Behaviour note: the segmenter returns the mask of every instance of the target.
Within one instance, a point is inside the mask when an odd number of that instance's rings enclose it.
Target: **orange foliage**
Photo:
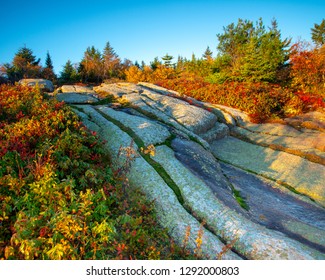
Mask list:
[[[176,73],[175,69],[162,65],[158,65],[156,69],[154,71],[151,67],[147,66],[146,66],[142,69],[141,69],[136,66],[132,66],[125,70],[126,80],[129,82],[137,83],[138,82],[154,82],[160,80],[175,78],[176,77]]]
[[[293,84],[303,91],[317,93],[324,95],[325,85],[325,45],[320,48],[311,49],[307,49],[302,43],[298,43],[293,45],[291,54],[290,59],[292,66],[291,71],[291,75],[293,79]]]

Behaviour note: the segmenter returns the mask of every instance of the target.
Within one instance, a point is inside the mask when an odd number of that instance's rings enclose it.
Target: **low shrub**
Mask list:
[[[157,224],[153,207],[140,192],[135,191],[127,195],[125,191],[126,181],[124,176],[116,177],[109,157],[103,149],[103,145],[95,133],[87,130],[79,121],[78,117],[63,103],[52,100],[46,100],[38,90],[20,85],[12,86],[2,85],[0,91],[0,259],[161,259],[194,258],[188,251],[185,255],[182,248],[175,246],[165,230]]]
[[[180,92],[182,94],[207,102],[224,105],[242,110],[248,113],[253,122],[263,122],[273,117],[278,117],[291,116],[319,108],[325,106],[323,99],[319,96],[301,92],[302,91],[295,92],[291,89],[282,87],[278,85],[274,84],[258,82],[225,82],[221,84],[212,84],[199,77],[181,77],[173,79],[166,79],[157,81],[156,84],[163,87]]]

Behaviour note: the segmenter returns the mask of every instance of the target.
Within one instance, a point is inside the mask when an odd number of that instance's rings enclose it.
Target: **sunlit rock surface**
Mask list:
[[[101,138],[106,141],[106,148],[113,158],[116,167],[131,163],[127,175],[130,184],[129,191],[139,187],[146,195],[148,199],[154,201],[158,220],[162,226],[166,227],[171,236],[181,245],[190,225],[190,237],[189,248],[194,252],[198,230],[203,230],[202,252],[206,258],[214,259],[226,243],[233,243],[232,248],[224,255],[224,259],[325,259],[325,201],[324,132],[322,128],[322,114],[315,113],[296,119],[293,126],[289,119],[280,124],[252,124],[244,112],[223,106],[201,102],[148,83],[119,83],[115,84],[103,84],[94,88],[94,92],[86,92],[81,89],[67,87],[61,91],[102,99],[112,95],[121,106],[109,104],[99,105],[82,105],[77,101],[74,109],[88,128],[97,131]],[[154,146],[149,154],[144,152],[149,145]],[[202,220],[205,225],[202,229]],[[131,160],[126,157],[127,153]]]

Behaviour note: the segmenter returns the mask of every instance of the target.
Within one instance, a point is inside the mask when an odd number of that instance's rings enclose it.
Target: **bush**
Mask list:
[[[151,203],[145,200],[143,195],[137,192],[127,195],[124,190],[126,182],[123,176],[115,177],[113,168],[101,142],[94,132],[88,131],[79,121],[76,115],[66,106],[53,100],[46,100],[39,91],[26,86],[4,86],[0,86],[0,249],[0,259],[172,259],[192,257],[173,244],[166,232],[156,222],[154,211]]]
[[[167,79],[156,81],[157,85],[173,90],[202,101],[223,105],[239,109],[248,113],[253,122],[263,122],[273,117],[279,117],[290,116],[325,106],[325,104],[321,97],[301,92],[295,92],[290,89],[274,84],[258,82],[225,82],[221,84],[213,84],[206,81],[203,78],[190,76],[192,77],[183,77],[172,79]]]

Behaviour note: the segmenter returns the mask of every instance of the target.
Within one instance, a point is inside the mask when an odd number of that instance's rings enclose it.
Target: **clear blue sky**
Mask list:
[[[213,0],[185,1],[177,0],[125,1],[83,0],[71,1],[67,0],[47,1],[28,1],[2,0],[0,6],[1,33],[0,40],[0,63],[11,62],[17,50],[25,45],[32,49],[37,58],[41,58],[41,64],[45,62],[46,51],[49,51],[57,74],[69,58],[73,62],[80,62],[86,48],[93,45],[101,51],[108,40],[117,53],[122,59],[127,58],[134,61],[150,63],[157,55],[160,59],[167,52],[176,58],[180,55],[190,58],[193,53],[200,57],[208,45],[216,55],[217,38],[216,33],[222,33],[223,27],[241,18],[256,21],[261,16],[266,26],[270,25],[271,19],[275,18],[278,22],[283,38],[290,37],[295,41],[299,38],[310,41],[310,29],[316,23],[320,23],[325,16],[325,0],[288,1],[284,0],[247,0],[241,1]]]

